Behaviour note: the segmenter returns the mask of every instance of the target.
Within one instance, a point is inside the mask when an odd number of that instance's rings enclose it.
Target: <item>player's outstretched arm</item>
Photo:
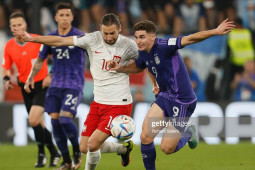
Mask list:
[[[132,63],[128,65],[120,66],[116,61],[112,60],[109,61],[109,66],[111,69],[112,70],[117,71],[115,72],[128,73],[138,73],[143,71],[143,69],[137,68],[135,62]]]
[[[41,69],[44,61],[44,59],[43,59],[39,57],[38,57],[35,62],[32,68],[28,78],[25,84],[24,88],[27,93],[31,93],[31,92],[30,85],[33,90],[34,88],[34,82],[33,80],[34,78]]]
[[[191,35],[182,37],[181,41],[181,45],[184,46],[192,44],[197,43],[206,39],[212,36],[217,35],[224,35],[228,33],[233,29],[235,28],[235,25],[233,21],[228,21],[228,19],[226,19],[215,29],[204,31],[199,32],[192,34]]]
[[[27,32],[19,30],[14,30],[14,34],[15,34],[19,37],[23,39],[24,41],[28,42],[32,42],[44,44],[50,46],[58,46],[56,47],[63,46],[74,46],[73,36],[68,37],[54,36],[38,36],[34,37],[29,35]]]

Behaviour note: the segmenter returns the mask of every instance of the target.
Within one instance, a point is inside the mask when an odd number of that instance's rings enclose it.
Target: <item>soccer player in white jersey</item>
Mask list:
[[[134,146],[131,140],[123,144],[114,143],[104,141],[111,135],[110,130],[110,126],[112,119],[118,115],[131,115],[132,105],[132,97],[130,91],[128,74],[124,73],[116,73],[115,71],[111,71],[108,65],[108,61],[114,60],[121,65],[126,65],[133,59],[135,60],[138,56],[138,49],[135,42],[119,34],[121,30],[120,22],[117,16],[111,13],[106,15],[102,18],[101,25],[101,31],[86,34],[83,36],[76,36],[66,37],[52,36],[30,37],[24,32],[17,31],[16,33],[26,41],[36,42],[51,46],[78,46],[87,50],[90,62],[90,70],[94,80],[94,102],[91,103],[90,107],[90,111],[84,123],[84,126],[80,143],[80,151],[87,154],[86,163],[86,170],[95,169],[101,157],[101,153],[108,152],[115,152],[121,156],[122,160],[121,162],[123,166],[128,166],[130,159],[130,153]]]

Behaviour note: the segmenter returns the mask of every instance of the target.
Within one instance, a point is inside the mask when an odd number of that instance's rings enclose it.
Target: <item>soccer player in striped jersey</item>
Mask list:
[[[115,60],[110,61],[111,70],[123,73],[138,73],[148,68],[153,86],[153,90],[157,95],[156,101],[152,105],[145,118],[141,135],[141,150],[145,168],[149,170],[155,170],[156,149],[153,142],[155,137],[162,128],[167,127],[161,142],[161,150],[166,154],[171,154],[178,151],[188,142],[190,148],[193,149],[197,146],[197,138],[194,125],[189,125],[187,121],[188,121],[195,109],[197,99],[188,76],[187,70],[181,57],[178,52],[178,50],[188,45],[202,41],[214,35],[224,35],[230,32],[235,26],[233,22],[226,19],[215,29],[204,31],[181,37],[164,39],[160,38],[156,38],[156,27],[153,22],[146,20],[140,22],[134,25],[135,36],[139,51],[139,56],[135,63],[121,67]],[[164,118],[168,118],[169,124],[163,124]],[[187,126],[178,126],[177,120],[180,125],[185,122]],[[168,130],[172,130],[173,134],[167,134]],[[157,121],[161,121],[162,125]],[[157,123],[160,126],[156,126]]]
[[[21,88],[22,94],[27,111],[29,114],[28,120],[31,127],[34,129],[35,139],[38,145],[38,159],[34,167],[41,167],[45,166],[46,162],[46,157],[44,149],[44,143],[50,151],[51,155],[50,162],[49,166],[52,167],[56,166],[58,161],[61,157],[54,145],[52,139],[52,135],[45,126],[43,118],[45,100],[45,96],[49,85],[51,80],[48,74],[48,70],[46,61],[42,63],[42,68],[40,72],[34,77],[33,81],[35,82],[34,89],[29,93],[25,92],[24,86],[27,79],[32,68],[32,65],[35,61],[38,55],[39,51],[41,45],[35,43],[25,42],[14,33],[14,29],[26,31],[27,26],[23,12],[15,12],[10,15],[10,28],[13,33],[14,37],[7,42],[5,47],[2,68],[3,66],[3,74],[5,85],[6,90],[12,89],[12,85],[10,77],[10,71],[12,64],[16,65],[18,73],[18,83]],[[31,37],[39,35],[34,34],[30,34]]]

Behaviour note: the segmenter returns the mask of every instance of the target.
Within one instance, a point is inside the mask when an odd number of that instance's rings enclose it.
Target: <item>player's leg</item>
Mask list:
[[[37,141],[38,151],[38,159],[36,163],[35,162],[35,167],[41,167],[45,166],[46,162],[46,158],[44,148],[44,135],[40,135],[43,134],[43,128],[41,124],[37,124],[37,126],[32,127],[34,132],[36,143]],[[33,93],[27,93],[24,89],[24,84],[21,83],[20,85],[22,94],[23,96],[24,101],[28,114],[30,114],[32,105],[33,105],[33,101],[34,95]],[[40,122],[42,121],[42,117],[39,121]],[[29,123],[30,125],[30,120]],[[30,115],[29,116],[30,118]]]
[[[54,113],[50,113],[51,119],[51,123],[53,128],[53,132],[54,138],[59,149],[63,158],[63,161],[61,165],[57,170],[68,169],[72,167],[72,161],[69,153],[68,144],[67,146],[68,138],[66,136],[64,129],[63,129],[59,120],[59,113],[53,112]]]
[[[114,105],[115,106],[109,105],[105,105],[94,102],[92,102],[90,106],[90,111],[86,119],[82,132],[82,137],[80,145],[81,150],[84,154],[88,151],[86,159],[87,159],[86,164],[86,169],[91,169],[95,168],[100,159],[100,153],[116,153],[120,155],[127,155],[129,163],[129,152],[133,149],[133,145],[132,141],[129,141],[124,144],[115,143],[111,142],[105,141],[111,134],[110,129],[110,125],[113,118],[120,114],[125,114],[130,116],[132,108],[132,104],[128,105],[120,105],[122,106]],[[96,157],[95,161],[91,161],[93,157]],[[87,149],[89,145],[90,149]],[[98,151],[100,147],[100,152]]]
[[[164,136],[162,138],[161,145],[161,149],[164,153],[168,155],[169,154],[176,152],[177,146],[179,143],[180,147],[179,145],[178,150],[181,146],[182,147],[186,144],[185,140],[183,143],[181,139],[180,141],[182,135],[181,134],[173,125],[169,125],[168,123],[168,126],[166,128]],[[169,123],[171,122],[167,122]]]
[[[191,139],[192,141],[193,147],[196,147],[196,140],[194,141],[195,130],[193,127],[189,127],[188,121],[194,110],[196,105],[196,102],[195,102],[191,104],[183,104],[175,102],[171,102],[167,101],[166,107],[167,113],[170,113],[169,116],[171,120],[171,125],[167,127],[167,130],[162,139],[161,146],[161,150],[166,154],[170,154],[178,151],[183,147],[184,147],[187,142]],[[182,125],[184,126],[179,126]]]
[[[40,106],[37,106],[33,105],[30,110],[28,120],[31,127],[33,128],[35,136],[35,139],[38,145],[39,150],[38,155],[38,160],[36,164],[35,163],[35,167],[41,167],[45,166],[46,162],[46,157],[44,149],[45,139],[44,131],[45,127],[43,119],[43,114],[44,108]]]
[[[99,112],[99,110],[100,104],[96,103],[97,102],[92,102],[90,105],[90,110],[84,124],[81,135],[80,148],[82,153],[86,153],[86,161],[85,168],[86,170],[95,169],[101,157],[100,148],[102,144],[103,141],[108,138],[109,135],[105,134],[102,131],[96,132],[101,119]],[[92,138],[90,137],[93,136]],[[90,145],[90,150],[89,148]]]
[[[81,154],[79,146],[78,135],[78,131],[76,126],[73,120],[74,115],[72,113],[61,110],[60,114],[59,121],[63,129],[66,136],[70,141],[72,145],[73,153],[73,165],[74,169],[78,169],[80,167],[81,163]]]
[[[71,160],[67,144],[67,140],[68,140],[62,127],[59,121],[59,113],[61,109],[62,100],[61,95],[61,90],[58,88],[52,88],[50,87],[47,92],[46,96],[45,105],[45,110],[51,117],[51,122],[53,130],[53,135],[57,145],[60,151],[63,158],[63,165],[70,166],[71,168]]]
[[[53,143],[52,135],[46,127],[45,128],[43,117],[45,101],[46,94],[47,92],[47,88],[42,89],[42,82],[39,82],[35,83],[35,90],[33,99],[33,103],[32,107],[30,111],[29,118],[29,122],[32,127],[36,127],[41,124],[43,128],[39,134],[44,138],[44,142],[50,152],[51,156],[50,160],[49,167],[55,167],[60,159],[61,155],[58,152],[54,144]]]
[[[144,120],[142,128],[141,139],[141,151],[143,159],[143,162],[146,169],[150,169],[151,170],[155,169],[155,165],[156,153],[155,146],[153,142],[153,141],[155,137],[163,127],[164,126],[158,126],[152,127],[152,124],[154,121],[157,122],[161,120],[164,120],[163,114],[163,110],[155,103],[153,103]]]
[[[109,136],[109,135],[105,133],[100,130],[96,129],[91,136],[88,141],[88,150],[86,158],[86,161],[85,170],[94,170],[96,167],[101,158],[101,154],[100,149],[102,145]]]
[[[74,122],[73,123],[73,118],[74,118],[77,112],[77,108],[82,98],[82,91],[78,90],[68,89],[64,89],[62,90],[63,94],[63,97],[60,114],[59,121],[64,131],[66,136],[70,141],[72,145],[73,151],[73,165],[74,169],[78,169],[80,167],[81,163],[81,154],[79,146],[78,135],[78,131],[76,126]]]
[[[100,104],[101,108],[101,110],[100,114],[102,115],[101,117],[101,121],[98,127],[98,129],[105,133],[109,135],[111,135],[110,128],[111,123],[114,118],[119,115],[124,115],[131,116],[132,108],[132,102],[131,104],[123,105],[106,105]],[[134,147],[133,141],[131,140],[128,141],[122,144],[111,142],[107,142],[109,141],[104,142],[101,147],[101,153],[116,153],[121,156],[121,165],[125,167],[129,165],[130,159],[130,154]]]

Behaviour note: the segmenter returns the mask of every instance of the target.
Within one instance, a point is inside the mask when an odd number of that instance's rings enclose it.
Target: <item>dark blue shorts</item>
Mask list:
[[[196,107],[196,101],[195,101],[191,103],[181,103],[173,101],[170,101],[165,98],[161,96],[158,96],[155,102],[163,111],[164,117],[167,118],[169,118],[173,123],[173,119],[174,120],[178,122],[188,122]],[[175,128],[179,129],[178,127]]]
[[[60,113],[61,110],[65,111],[70,112],[75,116],[77,111],[77,108],[81,101],[82,97],[82,91],[73,89],[61,88],[50,87],[47,92],[46,96],[45,107],[45,111],[49,113],[49,114],[54,112],[59,113]]]
[[[191,103],[186,104],[173,101],[170,101],[165,98],[161,96],[158,96],[155,102],[163,111],[164,117],[191,117],[196,107],[196,101],[195,101]]]

